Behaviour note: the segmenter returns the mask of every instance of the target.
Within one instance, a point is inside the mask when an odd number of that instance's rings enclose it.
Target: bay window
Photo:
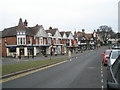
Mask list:
[[[25,45],[26,43],[26,38],[25,31],[18,31],[17,34],[17,45]]]

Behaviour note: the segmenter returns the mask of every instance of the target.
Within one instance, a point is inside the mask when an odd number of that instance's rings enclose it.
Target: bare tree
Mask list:
[[[109,39],[110,38],[115,34],[113,30],[112,31],[112,27],[105,25],[101,25],[103,26],[100,26],[98,30],[99,32],[98,33],[101,37],[105,44],[107,44],[107,42]]]

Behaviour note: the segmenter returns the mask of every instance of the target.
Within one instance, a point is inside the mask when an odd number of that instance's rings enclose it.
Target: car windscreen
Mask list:
[[[111,51],[107,51],[106,50],[105,55],[109,55]]]
[[[112,57],[110,58],[115,59],[120,55],[120,51],[113,51],[112,53]]]

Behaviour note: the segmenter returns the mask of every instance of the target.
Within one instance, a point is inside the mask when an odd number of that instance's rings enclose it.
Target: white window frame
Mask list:
[[[39,44],[42,45],[43,45],[43,37],[40,37],[39,40]]]
[[[25,45],[26,43],[26,37],[24,36],[17,36],[17,45]],[[22,39],[22,43],[21,41]]]
[[[36,38],[36,45],[38,45],[38,38]]]
[[[46,45],[46,39],[42,39],[44,40],[44,45]]]

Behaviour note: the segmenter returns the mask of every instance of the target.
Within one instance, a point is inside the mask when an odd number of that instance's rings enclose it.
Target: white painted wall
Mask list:
[[[24,51],[24,56],[28,56],[27,46],[26,48],[25,46]]]
[[[57,38],[63,39],[62,38],[62,37],[59,31],[57,30],[54,36],[52,37]]]
[[[69,41],[70,47],[72,44],[71,40],[70,39]]]
[[[46,49],[46,54],[50,54],[50,49],[52,48],[48,47]]]
[[[19,48],[16,48],[16,54],[19,56],[20,55]]]
[[[72,34],[71,32],[68,38],[69,39],[74,39],[73,35]]]
[[[39,37],[39,45],[43,45],[43,37]]]
[[[36,52],[36,47],[34,47],[34,56],[36,56],[37,52],[36,54],[37,50]]]
[[[36,36],[39,37],[48,37],[48,35],[45,31],[42,25],[39,29],[39,30]]]
[[[6,48],[7,54],[8,57],[9,55],[9,50],[10,49]]]
[[[38,47],[36,47],[36,54],[39,53],[40,53],[40,48]]]
[[[65,32],[63,35],[63,39],[67,39],[67,36]]]

